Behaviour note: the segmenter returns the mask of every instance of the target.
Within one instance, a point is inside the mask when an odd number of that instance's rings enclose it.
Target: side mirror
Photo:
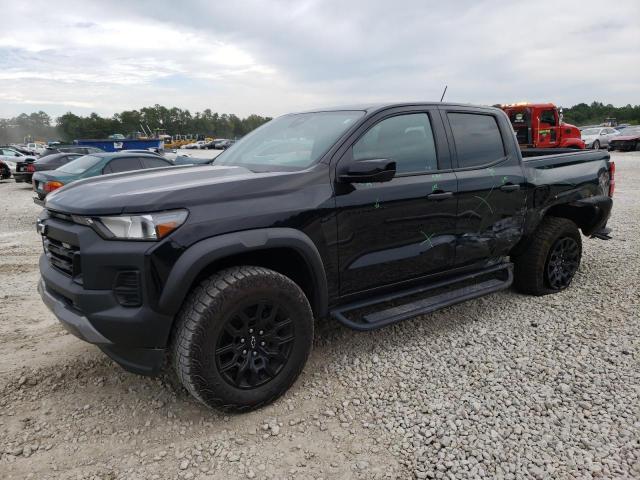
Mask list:
[[[14,153],[14,157],[20,157],[20,154],[18,153]]]
[[[350,183],[366,183],[385,182],[389,181],[395,176],[396,170],[396,162],[388,159],[369,159],[355,161],[351,163],[339,174],[338,179],[343,182]]]

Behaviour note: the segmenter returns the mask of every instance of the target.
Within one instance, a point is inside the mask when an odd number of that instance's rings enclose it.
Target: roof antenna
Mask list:
[[[449,85],[445,85],[445,87],[441,97],[440,102],[442,102],[446,93],[448,86]]]

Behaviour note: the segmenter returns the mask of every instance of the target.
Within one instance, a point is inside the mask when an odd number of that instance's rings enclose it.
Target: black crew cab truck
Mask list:
[[[300,374],[312,347],[314,319],[331,318],[357,330],[370,330],[514,285],[520,291],[540,296],[568,288],[581,260],[581,236],[609,239],[606,224],[611,211],[615,168],[605,150],[564,153],[523,159],[507,116],[500,109],[441,103],[405,103],[343,108],[284,115],[260,127],[219,156],[212,165],[162,168],[152,171],[115,174],[75,182],[49,195],[37,226],[44,243],[39,290],[45,303],[71,333],[97,346],[128,371],[155,375],[169,362],[186,388],[205,405],[243,411],[261,406],[285,392]]]

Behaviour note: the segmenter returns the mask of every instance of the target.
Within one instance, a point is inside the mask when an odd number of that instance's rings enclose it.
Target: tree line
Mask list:
[[[188,110],[175,107],[169,108],[157,104],[137,110],[127,110],[106,118],[95,113],[86,116],[81,116],[68,112],[54,120],[43,111],[20,115],[7,119],[0,119],[0,144],[19,143],[24,141],[41,140],[49,141],[56,140],[67,142],[82,138],[105,138],[118,132],[128,137],[134,137],[138,132],[151,130],[154,134],[160,132],[170,135],[201,135],[220,138],[234,138],[242,136],[266,122],[272,118],[249,114],[245,119],[233,114],[219,114],[207,109],[201,112],[192,113]],[[640,124],[640,105],[616,107],[612,105],[594,101],[589,105],[584,102],[563,110],[565,121],[576,125],[599,124],[609,117],[615,117],[619,123]]]
[[[621,107],[616,107],[610,104],[605,105],[604,103],[594,101],[589,105],[585,103],[581,103],[568,108],[563,108],[564,121],[578,126],[587,125],[597,125],[603,123],[606,118],[616,118],[619,123],[640,124],[640,105],[633,106],[629,104]]]
[[[28,115],[24,114],[8,119],[0,119],[0,143],[20,143],[26,140],[55,140],[67,142],[82,138],[105,138],[113,134],[122,134],[127,137],[131,138],[149,131],[154,134],[161,133],[171,135],[200,135],[221,138],[236,138],[244,135],[271,119],[271,118],[253,114],[242,119],[234,114],[220,114],[207,109],[193,114],[188,110],[175,107],[169,108],[159,105],[117,113],[110,117],[103,117],[94,112],[87,116],[82,116],[69,112],[57,118],[54,123],[49,115],[42,111]]]

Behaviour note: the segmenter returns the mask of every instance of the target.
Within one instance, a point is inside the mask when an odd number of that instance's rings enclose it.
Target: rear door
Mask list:
[[[520,238],[525,212],[525,179],[519,158],[513,144],[505,145],[502,139],[514,134],[506,121],[499,121],[498,113],[488,109],[483,112],[462,107],[442,107],[441,111],[449,136],[452,140],[453,160],[458,183],[458,214],[456,231],[457,235],[455,262],[456,266],[461,266],[492,257],[506,255]]]
[[[445,134],[437,108],[412,107],[391,109],[380,113],[372,118],[355,133],[351,144],[341,157],[337,166],[338,171],[353,161],[378,158],[385,158],[396,161],[397,173],[391,181],[382,183],[336,183],[336,196],[340,282],[340,294],[346,295],[373,288],[413,279],[447,269],[452,264],[455,248],[456,178],[450,167],[450,157]]]

